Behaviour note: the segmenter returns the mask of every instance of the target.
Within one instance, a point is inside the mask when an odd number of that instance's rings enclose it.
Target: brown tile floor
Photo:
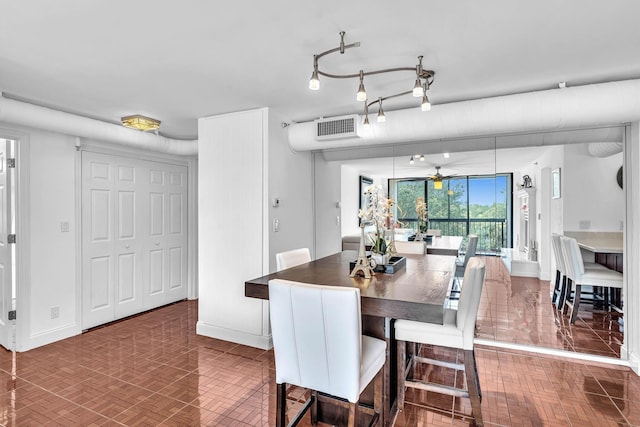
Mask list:
[[[199,426],[273,426],[275,407],[274,363],[271,352],[195,335],[197,301],[185,301],[93,330],[78,336],[13,356],[9,351],[0,353],[0,426]],[[476,350],[483,396],[482,409],[486,424],[492,426],[607,426],[640,425],[640,378],[629,369],[477,345]],[[495,315],[496,325],[490,327],[483,321],[479,323],[481,333],[506,334],[510,323],[516,326],[510,339],[544,342],[545,334],[540,328],[543,323],[544,285],[537,289],[526,280],[525,288],[514,291],[515,279],[509,285],[498,283],[499,270],[493,269],[486,289],[491,292],[484,299],[483,320]],[[468,425],[469,401],[430,393],[408,391],[406,410],[398,415],[396,426],[451,425]],[[430,369],[423,372],[432,380],[452,383],[461,379],[454,372]],[[293,389],[288,394],[290,405],[297,406],[305,394],[305,390]],[[576,340],[578,326],[569,329],[574,336],[559,341],[574,349],[582,348]],[[512,299],[514,310],[496,307],[500,294]],[[457,353],[437,348],[423,348],[424,353],[436,351],[457,359]],[[500,320],[497,313],[506,313],[507,320]],[[582,323],[593,316],[585,312]]]
[[[550,295],[551,283],[535,279],[510,276],[500,259],[496,257],[487,257],[487,274],[477,321],[477,337],[496,341],[549,348],[609,357],[620,358],[620,348],[623,342],[623,327],[618,314],[595,310],[591,304],[581,304],[578,318],[574,325],[570,325],[567,316],[561,313],[552,305]]]

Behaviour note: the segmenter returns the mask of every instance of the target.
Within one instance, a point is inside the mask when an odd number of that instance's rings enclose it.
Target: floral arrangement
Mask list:
[[[381,188],[375,185],[368,185],[364,191],[367,202],[365,209],[360,209],[358,215],[362,220],[374,226],[376,230],[375,236],[370,236],[372,243],[372,252],[379,254],[385,254],[388,248],[385,238],[385,229],[390,228],[393,216],[394,199],[384,197]]]
[[[427,226],[427,205],[423,197],[418,197],[416,200],[415,208],[418,219],[418,232],[426,232]]]

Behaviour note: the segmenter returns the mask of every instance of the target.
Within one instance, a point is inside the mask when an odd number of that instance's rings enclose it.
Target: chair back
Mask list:
[[[463,349],[468,350],[473,349],[473,342],[475,331],[475,325],[481,297],[485,276],[485,263],[480,257],[472,257],[469,261],[465,270],[462,289],[460,294],[456,316],[456,325],[457,329],[462,331],[463,337]]]
[[[399,254],[426,254],[426,242],[422,241],[397,241],[397,240],[393,243],[395,244],[396,252]]]
[[[581,252],[576,240],[573,238],[561,236],[561,242],[563,250],[566,274],[574,283],[582,283],[582,275],[584,274],[585,270]]]
[[[556,268],[562,275],[566,275],[566,269],[561,244],[561,236],[556,233],[552,233],[551,238],[552,236],[552,246],[554,254],[555,264],[556,262]]]
[[[442,230],[438,229],[427,229],[426,232],[427,235],[429,235],[437,237],[441,237],[442,235]]]
[[[362,345],[360,294],[359,288],[314,285],[277,279],[269,281],[270,314],[276,369],[276,380],[277,384],[288,383],[330,394],[354,402],[358,401],[360,390],[360,372]]]
[[[466,248],[463,266],[466,267],[470,259],[475,256],[477,248],[478,239],[478,235],[470,234],[468,239],[468,243]]]
[[[277,271],[279,271],[299,265],[312,261],[311,260],[310,252],[308,248],[301,248],[298,249],[282,252],[276,254],[276,265]]]

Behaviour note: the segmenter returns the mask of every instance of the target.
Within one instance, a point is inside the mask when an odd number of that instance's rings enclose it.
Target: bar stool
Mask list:
[[[311,411],[311,424],[317,424],[317,410],[318,392],[341,398],[336,404],[347,407],[349,412],[348,427],[357,426],[360,411],[359,402],[360,394],[374,380],[374,411],[367,409],[372,416],[372,424],[378,421],[382,406],[382,368],[386,359],[386,341],[362,335],[360,288],[316,285],[277,279],[269,281],[270,316],[275,359],[277,396],[276,425],[281,427],[286,425],[286,386],[291,384],[312,390],[310,398],[288,425],[295,426],[310,407]]]
[[[567,288],[566,262],[562,248],[561,239],[562,236],[556,233],[552,233],[552,245],[556,266],[556,278],[552,297],[552,301],[556,306],[556,308],[562,310],[566,299],[571,292],[571,290]],[[607,269],[603,265],[591,262],[584,262],[585,269]]]
[[[561,239],[562,248],[565,259],[566,272],[568,281],[567,290],[570,283],[574,293],[572,300],[566,299],[565,304],[570,310],[570,323],[574,324],[580,306],[582,290],[582,286],[587,285],[608,288],[607,291],[611,288],[622,288],[623,281],[623,277],[621,273],[607,268],[591,267],[586,267],[581,254],[577,241],[573,238],[562,236]]]
[[[301,248],[288,251],[277,253],[276,256],[277,271],[279,271],[312,261],[311,260],[310,251],[308,248]]]
[[[446,309],[444,315],[444,321],[443,325],[405,320],[395,320],[395,334],[397,342],[397,402],[399,411],[404,409],[405,387],[412,387],[459,397],[470,397],[473,415],[477,425],[483,426],[481,410],[481,394],[474,349],[474,340],[475,326],[485,275],[485,263],[481,258],[475,257],[468,262],[464,277],[464,281],[457,309]],[[414,378],[407,378],[413,370],[415,363],[425,363],[464,371],[466,387],[462,389],[450,386],[422,381]],[[413,348],[415,343],[462,349],[464,353],[464,363],[462,364],[422,357],[412,354],[407,361],[407,343]]]

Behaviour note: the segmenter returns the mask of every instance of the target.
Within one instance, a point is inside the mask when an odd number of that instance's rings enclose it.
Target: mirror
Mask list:
[[[361,175],[371,177],[374,183],[384,186],[400,207],[397,217],[405,228],[417,229],[415,207],[402,202],[398,183],[406,183],[409,188],[416,182],[440,173],[444,177],[442,189],[434,188],[433,179],[426,181],[429,223],[459,235],[467,235],[471,227],[491,219],[493,226],[482,225],[488,230],[484,245],[479,245],[479,250],[495,268],[496,275],[487,279],[501,283],[494,293],[502,299],[491,302],[484,316],[489,317],[502,310],[506,315],[505,324],[480,325],[479,337],[484,339],[610,356],[619,357],[623,336],[619,322],[601,322],[606,313],[586,310],[581,321],[610,325],[610,329],[601,332],[614,337],[606,344],[596,336],[584,337],[582,342],[597,342],[602,345],[591,348],[580,345],[575,334],[579,328],[564,325],[575,333],[573,340],[554,333],[557,323],[566,322],[566,317],[554,313],[550,305],[544,306],[545,293],[550,293],[555,277],[555,265],[550,240],[551,233],[608,233],[622,237],[624,226],[625,194],[618,184],[617,175],[623,161],[623,126],[606,128],[477,138],[338,150],[323,151],[324,160],[340,163],[342,169],[343,207],[343,235],[357,232],[357,220],[350,226],[346,221],[356,210],[357,200],[351,208],[344,197],[345,189],[355,185]],[[595,254],[583,253],[584,261],[595,261]],[[465,224],[465,228],[454,229],[452,224]],[[478,205],[486,207],[484,212],[478,212]],[[554,182],[559,191],[554,194]]]

